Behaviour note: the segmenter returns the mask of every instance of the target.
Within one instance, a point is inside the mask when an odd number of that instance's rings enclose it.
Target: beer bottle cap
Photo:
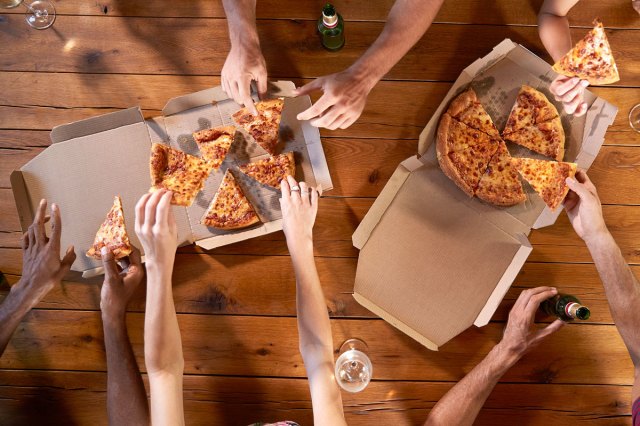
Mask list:
[[[577,318],[581,320],[585,320],[589,319],[590,315],[590,310],[586,307],[583,306],[577,309],[575,314]]]

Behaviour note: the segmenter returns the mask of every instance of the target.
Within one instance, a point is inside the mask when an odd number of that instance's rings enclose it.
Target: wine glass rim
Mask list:
[[[640,103],[638,103],[631,108],[629,112],[628,117],[629,124],[633,130],[640,133],[640,128],[633,125],[632,114],[638,109],[640,109]]]

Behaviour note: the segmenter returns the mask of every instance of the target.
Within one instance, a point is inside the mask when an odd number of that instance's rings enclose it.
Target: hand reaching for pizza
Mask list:
[[[281,181],[282,198],[280,200],[283,219],[283,231],[286,237],[288,247],[291,255],[294,256],[304,250],[313,250],[312,243],[312,229],[317,215],[319,195],[318,191],[314,188],[309,188],[305,182],[300,182],[299,185],[291,175]]]
[[[142,265],[140,252],[137,248],[132,246],[132,251],[130,255],[122,260],[128,263],[125,271],[119,266],[112,253],[106,246],[102,248],[101,253],[105,274],[103,285],[101,291],[101,297],[100,308],[105,319],[124,319],[126,308],[135,290],[142,280],[144,274]]]
[[[267,92],[267,76],[266,63],[259,46],[251,43],[244,46],[238,47],[232,47],[225,61],[221,74],[221,84],[224,91],[229,96],[237,103],[247,107],[253,115],[258,115],[251,94],[251,81],[256,81],[260,99]]]
[[[606,235],[608,231],[603,217],[601,203],[595,187],[585,172],[581,170],[576,173],[576,179],[567,179],[567,184],[571,190],[565,199],[564,204],[565,210],[569,219],[577,234],[586,242],[602,235]]]
[[[324,93],[314,105],[297,115],[297,120],[310,120],[310,124],[316,127],[323,127],[331,130],[348,128],[359,118],[365,106],[368,94],[375,84],[369,79],[356,76],[348,70],[318,78],[293,92],[295,96],[299,96],[311,93],[321,89]]]
[[[576,116],[581,116],[586,113],[588,107],[583,99],[585,88],[589,85],[588,81],[580,79],[576,77],[569,77],[560,75],[550,85],[549,89],[554,96],[556,101],[562,101],[564,109],[567,114],[572,114]]]
[[[154,192],[143,195],[136,205],[135,231],[143,246],[145,253],[147,268],[154,267],[164,271],[172,271],[177,244],[177,227],[170,203],[173,195],[171,191],[161,189]]]
[[[60,283],[65,274],[69,271],[76,258],[73,246],[68,247],[62,260],[60,259],[61,217],[59,207],[53,203],[51,207],[51,239],[46,236],[45,224],[50,218],[46,216],[47,200],[41,199],[33,222],[23,236],[22,240],[23,262],[22,277],[19,283],[11,290],[22,292],[29,299],[31,307],[37,304],[56,284]]]
[[[539,344],[542,340],[561,328],[564,324],[563,320],[558,319],[544,328],[540,329],[534,328],[534,322],[535,314],[541,302],[554,296],[557,294],[557,289],[550,287],[538,287],[523,291],[518,298],[509,314],[507,326],[505,328],[503,338],[499,345],[503,349],[509,354],[518,358],[522,356],[531,349]]]

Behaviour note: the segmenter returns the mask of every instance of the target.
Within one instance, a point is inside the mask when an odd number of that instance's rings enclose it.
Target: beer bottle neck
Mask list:
[[[590,316],[590,312],[588,308],[578,303],[574,302],[569,302],[565,307],[565,314],[571,318],[583,320],[587,320]]]
[[[337,14],[329,15],[328,17],[323,11],[323,23],[325,27],[329,28],[333,28],[337,26],[338,22],[338,18]]]

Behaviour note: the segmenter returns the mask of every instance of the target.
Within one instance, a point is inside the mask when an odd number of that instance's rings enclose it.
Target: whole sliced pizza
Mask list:
[[[171,204],[183,206],[190,206],[198,193],[202,188],[212,168],[211,164],[200,158],[192,156],[163,144],[153,143],[151,151],[150,166],[151,184],[150,193],[159,189],[165,189],[173,192]]]
[[[277,146],[279,139],[279,128],[284,102],[284,98],[277,98],[257,102],[255,106],[258,112],[257,116],[252,115],[247,108],[243,108],[232,115],[233,120],[240,126],[245,129],[262,148],[271,155],[275,155]]]
[[[193,133],[193,137],[204,159],[210,163],[214,170],[218,170],[225,158],[234,140],[236,129],[234,126],[221,126],[203,130]]]
[[[222,182],[200,223],[207,226],[225,230],[233,230],[247,227],[260,222],[255,210],[234,178],[230,170],[227,169]]]
[[[86,254],[89,258],[101,259],[101,248],[106,247],[112,252],[115,259],[120,259],[129,255],[132,251],[132,249],[126,229],[122,204],[120,196],[115,196],[113,204],[104,221],[101,225],[96,234],[93,244]]]
[[[522,176],[540,196],[552,211],[556,209],[562,202],[566,196],[569,190],[565,180],[569,177],[574,178],[578,165],[574,163],[540,160],[529,158],[512,158],[511,162]]]
[[[280,182],[288,176],[295,176],[295,161],[293,152],[288,152],[276,156],[272,156],[268,158],[239,166],[239,168],[242,172],[259,182],[266,185],[276,188],[280,188]]]
[[[594,22],[594,28],[581,40],[564,56],[553,65],[553,70],[560,74],[572,77],[576,77],[586,80],[591,84],[611,84],[620,80],[616,64],[602,23],[597,18]]]

